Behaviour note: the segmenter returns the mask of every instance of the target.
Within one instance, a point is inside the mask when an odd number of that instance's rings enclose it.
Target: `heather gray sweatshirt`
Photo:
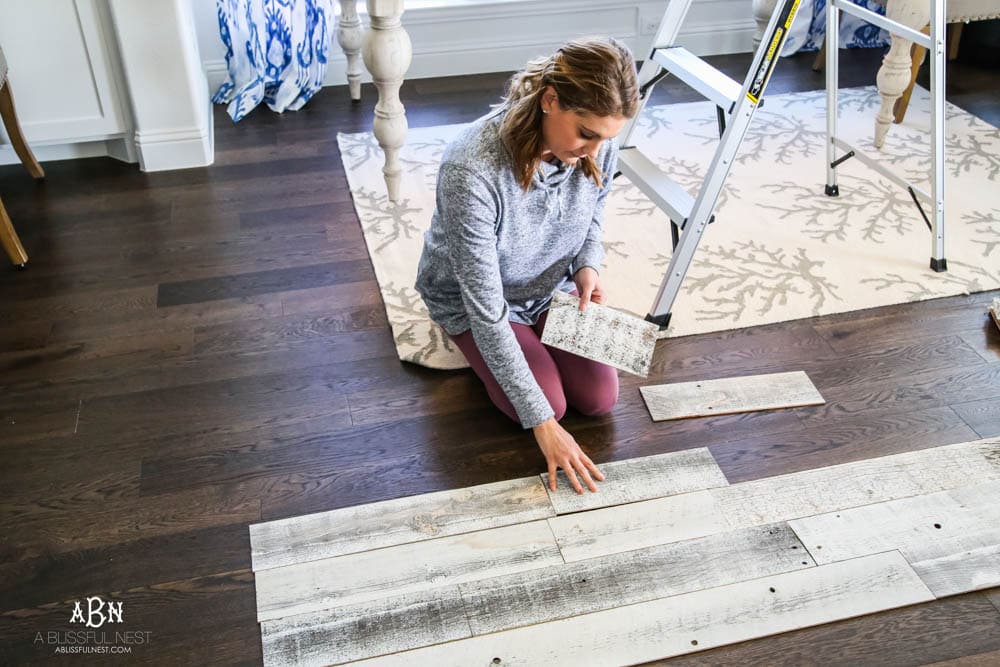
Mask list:
[[[587,265],[599,271],[602,258],[602,212],[616,166],[617,150],[612,140],[603,143],[596,162],[606,176],[600,189],[581,171],[567,164],[542,162],[527,193],[518,185],[512,167],[512,158],[499,137],[499,125],[505,110],[501,108],[469,125],[445,151],[438,177],[435,209],[419,263],[416,287],[428,307],[431,318],[453,336],[471,329],[477,347],[526,428],[534,427],[555,415],[531,371],[507,321],[531,325],[548,308],[553,290],[572,291],[572,274]]]

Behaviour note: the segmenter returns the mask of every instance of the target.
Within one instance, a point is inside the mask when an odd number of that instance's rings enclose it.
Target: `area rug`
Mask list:
[[[674,337],[785,321],[814,316],[1000,288],[1000,130],[953,105],[947,105],[946,252],[949,271],[940,274],[930,271],[931,235],[907,192],[854,159],[838,168],[840,197],[825,197],[825,90],[769,97],[752,123],[717,208],[716,221],[708,227],[675,305],[667,336]],[[459,368],[467,365],[461,353],[432,321],[413,286],[423,238],[434,208],[436,171],[443,151],[462,125],[411,129],[401,155],[404,170],[400,202],[388,203],[381,169],[384,157],[371,133],[337,135],[349,183],[401,360],[435,368]],[[602,280],[612,306],[641,315],[648,313],[671,256],[669,219],[622,176],[616,182],[606,207]],[[840,136],[928,191],[930,95],[916,87],[903,125],[894,125],[881,152],[871,147],[874,118],[880,99],[874,87],[840,90]],[[641,119],[634,142],[665,171],[695,194],[718,141],[714,106],[708,102],[649,107]]]

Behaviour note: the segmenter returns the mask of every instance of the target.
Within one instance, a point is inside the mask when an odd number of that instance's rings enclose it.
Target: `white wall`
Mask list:
[[[531,57],[548,53],[568,38],[585,34],[607,34],[625,40],[640,59],[650,47],[649,42],[668,0],[407,0],[403,21],[413,43],[413,61],[407,79],[515,70]],[[709,55],[750,51],[755,25],[752,17],[750,0],[694,0],[679,40],[680,44],[700,55]],[[211,0],[194,0],[199,48],[206,74],[213,91],[225,78],[224,48],[219,38],[215,2]],[[346,85],[346,60],[334,40],[325,85]],[[364,2],[359,2],[359,9],[363,15]],[[362,15],[362,22],[367,25],[367,17]]]

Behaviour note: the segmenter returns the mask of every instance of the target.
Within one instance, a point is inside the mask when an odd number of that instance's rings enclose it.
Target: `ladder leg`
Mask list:
[[[930,266],[935,272],[942,272],[947,270],[945,254],[945,185],[944,181],[945,133],[945,22],[944,3],[931,0],[931,89],[933,95],[931,144],[933,173],[931,195],[934,202],[934,209],[932,219],[932,251]]]
[[[834,141],[837,131],[838,99],[837,90],[839,83],[838,61],[839,51],[839,11],[829,4],[827,6],[825,42],[826,50],[827,137],[826,146],[826,179],[825,194],[829,196],[839,196],[839,190],[837,180],[835,163],[836,159]]]

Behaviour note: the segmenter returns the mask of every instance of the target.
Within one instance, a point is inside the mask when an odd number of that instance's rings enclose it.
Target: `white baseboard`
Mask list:
[[[413,57],[406,80],[517,70],[530,58],[549,53],[568,39],[581,34],[611,34],[628,44],[639,59],[643,58],[651,40],[649,24],[657,25],[666,2],[662,0],[550,0],[546,3],[509,1],[479,2],[472,5],[417,7],[404,13],[403,22],[413,45]],[[700,56],[750,52],[756,27],[748,0],[695,0],[687,21],[680,32],[678,43]],[[334,37],[324,86],[346,85],[346,60]],[[218,57],[202,61],[212,94],[227,78],[226,62]],[[363,81],[371,82],[370,76],[364,71]]]
[[[36,143],[31,143],[31,150],[37,160],[41,163],[56,161],[97,157],[110,156],[120,159],[125,155],[122,151],[121,146],[124,138],[113,138],[65,144],[58,144],[40,145]],[[20,160],[10,145],[2,145],[0,149],[0,165],[19,164]],[[123,160],[134,162],[136,160]]]
[[[210,165],[214,160],[214,134],[211,123],[207,129],[196,127],[134,133],[141,171],[149,172],[198,167]]]

